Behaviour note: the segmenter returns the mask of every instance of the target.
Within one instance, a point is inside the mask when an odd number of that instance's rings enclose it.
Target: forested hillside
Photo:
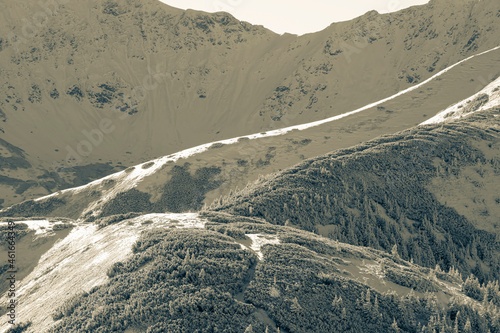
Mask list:
[[[470,279],[464,284],[459,273],[452,269],[446,273],[439,269],[423,268],[400,259],[397,254],[391,255],[378,251],[344,244],[291,228],[272,225],[262,220],[210,213],[205,216],[213,221],[203,230],[154,229],[143,234],[133,248],[134,255],[127,261],[115,264],[108,272],[109,282],[90,291],[74,297],[63,304],[52,316],[56,322],[50,332],[111,332],[115,331],[136,332],[296,332],[453,332],[491,332],[500,330],[498,310],[500,295],[497,284],[480,287],[476,280]]]
[[[498,107],[456,121],[442,124],[421,126],[392,135],[386,136],[349,149],[340,150],[305,162],[250,185],[238,193],[220,199],[208,209],[244,216],[261,217],[274,224],[293,226],[318,233],[343,242],[380,249],[397,251],[401,257],[427,267],[433,267],[437,264],[447,269],[453,266],[466,275],[473,273],[482,281],[499,278],[500,273],[499,225],[480,224],[460,214],[446,202],[441,202],[436,196],[436,179],[446,179],[449,191],[462,192],[465,185],[473,183],[478,193],[469,192],[472,197],[496,197],[489,209],[493,212],[499,203],[498,190],[494,185],[500,171],[500,151],[498,129]],[[478,175],[477,179],[468,173],[472,169]],[[467,201],[462,208],[467,211]],[[486,206],[485,216],[489,214]]]

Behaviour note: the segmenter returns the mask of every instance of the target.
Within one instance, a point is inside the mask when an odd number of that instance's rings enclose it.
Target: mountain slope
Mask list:
[[[315,332],[387,332],[396,328],[408,332],[422,331],[430,332],[438,327],[448,330],[453,328],[464,329],[468,324],[477,333],[498,330],[498,307],[500,303],[500,292],[494,284],[482,287],[470,278],[465,283],[454,269],[447,273],[439,269],[423,268],[400,259],[397,255],[336,242],[308,232],[270,224],[263,220],[210,213],[203,216],[195,214],[155,214],[102,221],[97,224],[77,224],[68,236],[45,254],[32,273],[22,281],[19,296],[19,317],[28,325],[26,332],[78,332],[87,331],[164,332],[189,331],[210,332],[218,329],[230,332],[240,332],[251,329],[255,332]],[[490,303],[476,301],[476,292],[484,294],[488,290]]]
[[[26,0],[6,3],[0,30],[0,65],[2,81],[0,85],[0,116],[3,120],[0,138],[25,152],[25,168],[3,168],[10,174],[0,188],[6,200],[4,206],[72,186],[77,186],[130,165],[203,143],[322,119],[355,109],[423,81],[437,71],[468,56],[496,46],[499,20],[496,1],[461,1],[450,11],[447,1],[440,1],[390,14],[369,13],[353,21],[335,24],[321,32],[299,37],[288,35],[279,36],[263,28],[240,22],[225,13],[209,14],[175,9],[154,1],[127,1],[71,2],[55,7],[32,7]],[[39,12],[51,14],[28,37],[26,24]],[[493,78],[487,73],[476,73],[474,88],[478,91]]]
[[[212,209],[239,215],[261,217],[276,224],[291,225],[317,232],[344,242],[389,250],[396,244],[402,257],[431,268],[437,263],[444,267],[454,266],[467,275],[472,272],[482,279],[498,278],[499,256],[498,225],[486,223],[495,219],[485,220],[470,217],[475,214],[472,207],[451,201],[448,205],[446,190],[472,196],[493,198],[483,214],[487,216],[490,210],[493,217],[499,205],[495,200],[499,160],[498,111],[498,107],[469,116],[463,119],[442,124],[417,127],[394,135],[383,137],[349,149],[341,150],[310,160],[251,185],[245,189],[214,204]],[[473,184],[476,192],[467,192],[467,184]],[[471,177],[471,173],[478,173],[480,177]],[[458,211],[469,213],[461,215]]]
[[[312,158],[340,148],[346,148],[381,135],[417,125],[429,114],[437,113],[443,107],[456,102],[456,98],[473,90],[476,84],[468,79],[479,71],[491,72],[491,66],[498,66],[498,48],[436,73],[428,83],[424,82],[383,100],[339,116],[320,121],[257,134],[209,143],[150,161],[78,188],[64,190],[53,195],[26,202],[0,212],[4,216],[64,216],[74,218],[91,218],[134,211],[147,212],[181,212],[200,209],[204,203],[208,204],[219,197],[244,186],[262,175],[272,173],[291,166],[307,158]],[[477,95],[488,95],[498,84],[498,80]],[[492,94],[491,103],[496,99]],[[467,89],[465,82],[471,83]],[[458,85],[463,89],[458,92]]]
[[[29,1],[6,2],[0,23],[0,181],[1,209],[0,236],[10,240],[9,225],[16,224],[16,302],[17,325],[0,324],[0,331],[51,332],[491,332],[500,331],[500,200],[498,196],[500,165],[500,78],[498,35],[500,12],[497,1],[441,0],[383,16],[372,12],[352,21],[335,24],[321,32],[300,37],[275,34],[263,28],[238,21],[224,13],[211,14],[178,10],[151,0],[98,0],[36,8]],[[8,265],[0,267],[1,316],[8,311]],[[49,16],[27,37],[24,17],[34,19],[40,8]],[[54,194],[10,206],[24,198],[50,193]],[[7,258],[8,246],[4,241],[0,254]]]
[[[498,330],[498,307],[500,295],[497,285],[500,251],[497,226],[493,223],[498,202],[484,202],[493,219],[474,219],[476,207],[460,207],[469,213],[462,215],[455,201],[449,203],[442,193],[470,193],[476,198],[490,198],[495,193],[499,162],[499,107],[481,110],[480,105],[461,118],[420,126],[309,160],[261,180],[234,194],[219,200],[201,214],[183,214],[117,215],[95,219],[94,223],[80,222],[63,241],[54,245],[37,264],[28,265],[29,273],[22,282],[23,317],[32,322],[28,330],[80,331],[84,329],[119,329],[135,331],[193,330],[193,325],[212,328],[225,326],[236,332],[251,326],[256,331],[273,330],[305,332],[337,329],[341,332],[387,332],[395,327],[410,332],[440,328],[444,332],[457,329],[485,332]],[[16,206],[2,213],[38,213],[66,205],[59,197],[39,200],[39,206]],[[29,281],[44,279],[44,286],[62,291],[52,296],[68,300],[57,310],[55,302],[40,302],[44,289]],[[145,173],[161,170],[162,164],[157,161],[153,165],[137,167],[127,172],[131,186]],[[125,212],[148,206],[131,196],[118,198]],[[99,265],[86,287],[77,282],[88,278],[88,271],[75,269],[74,263],[78,266]],[[58,285],[67,270],[73,276],[64,288]],[[494,103],[498,91],[487,86],[488,99]],[[209,229],[204,231],[174,231],[179,226]],[[211,179],[195,173],[194,185]],[[83,198],[92,195],[91,187],[82,187]],[[158,306],[148,295],[152,293],[164,301]],[[114,186],[113,182],[96,181],[97,186]],[[220,315],[220,304],[224,304],[225,315]],[[300,229],[306,229],[324,235],[320,236]],[[464,190],[472,184],[476,191]],[[71,252],[74,261],[65,260]],[[139,286],[133,281],[148,281]],[[148,231],[138,239],[139,231]],[[43,305],[44,311],[34,310]],[[471,97],[471,105],[478,105]]]

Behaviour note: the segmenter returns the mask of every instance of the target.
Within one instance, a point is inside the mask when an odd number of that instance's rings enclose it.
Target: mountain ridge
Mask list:
[[[497,206],[494,202],[477,211],[472,196],[495,197],[499,137],[498,106],[454,121],[433,125],[420,126],[391,136],[384,136],[361,145],[312,159],[263,179],[234,194],[216,201],[209,209],[238,215],[263,218],[275,224],[294,226],[349,243],[389,250],[396,243],[402,257],[424,266],[432,266],[439,262],[441,267],[455,266],[466,275],[472,272],[481,279],[496,278],[500,246],[498,242],[500,231],[494,222],[495,218],[484,220],[479,214],[490,211],[492,216],[496,216]],[[466,201],[455,202],[442,188],[445,183],[449,191],[463,193]],[[481,258],[468,255],[468,248],[481,247]],[[477,191],[467,192],[458,188],[472,182]],[[483,175],[475,178],[469,171],[476,170]],[[483,171],[478,169],[482,165]]]

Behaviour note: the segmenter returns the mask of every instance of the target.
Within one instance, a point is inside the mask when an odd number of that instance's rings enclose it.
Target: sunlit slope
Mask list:
[[[160,227],[175,228],[198,228],[203,227],[205,220],[192,214],[162,214],[136,217],[130,216],[117,217],[101,221],[100,225],[96,224],[74,224],[70,232],[66,231],[63,236],[55,237],[49,234],[34,235],[30,233],[24,236],[19,244],[18,251],[19,260],[27,267],[28,274],[22,274],[16,275],[18,282],[16,292],[16,298],[19,304],[17,313],[18,323],[33,320],[33,332],[46,332],[53,321],[51,316],[63,301],[76,294],[89,291],[93,288],[108,281],[107,271],[114,263],[124,260],[132,254],[132,246],[136,241],[142,231]],[[18,221],[20,228],[22,223],[31,226],[35,221]],[[5,293],[0,303],[8,302],[7,293]],[[118,222],[128,217],[127,221],[119,223]],[[60,237],[59,242],[53,242]],[[25,250],[31,246],[31,251]],[[6,277],[8,273],[1,273]]]
[[[163,332],[199,330],[205,332],[222,329],[238,332],[251,328],[253,332],[296,332],[324,331],[335,332],[388,332],[396,326],[408,331],[423,327],[424,331],[439,327],[466,327],[468,323],[478,332],[497,329],[496,313],[500,302],[500,292],[494,284],[480,288],[474,279],[465,280],[453,269],[446,273],[438,267],[430,269],[402,260],[398,255],[341,243],[305,231],[270,224],[264,220],[210,213],[201,216],[194,214],[154,214],[132,217],[118,216],[88,224],[77,224],[68,235],[44,254],[32,273],[20,282],[18,324],[30,324],[25,332],[73,332],[90,331]],[[477,292],[482,293],[489,292],[489,304],[477,300]],[[463,313],[454,323],[457,310]]]

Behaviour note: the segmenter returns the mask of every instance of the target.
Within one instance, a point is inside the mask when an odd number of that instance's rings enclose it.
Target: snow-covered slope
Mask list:
[[[204,228],[206,220],[195,214],[148,214],[100,228],[95,224],[79,224],[63,239],[54,244],[52,248],[43,255],[34,270],[19,283],[16,297],[18,304],[17,323],[31,321],[33,326],[32,332],[45,332],[53,324],[52,313],[66,300],[77,294],[90,291],[94,287],[100,285],[108,281],[107,270],[115,263],[126,259],[132,254],[132,245],[136,242],[142,231],[154,228]],[[39,221],[26,221],[32,227],[45,225]],[[9,301],[6,294],[1,296],[0,303],[5,304]],[[7,329],[9,325],[4,321],[0,327],[3,331]]]
[[[435,124],[460,118],[468,115],[477,112],[500,106],[500,77],[499,77],[479,92],[467,99],[453,105],[431,118],[422,123],[422,125]]]

